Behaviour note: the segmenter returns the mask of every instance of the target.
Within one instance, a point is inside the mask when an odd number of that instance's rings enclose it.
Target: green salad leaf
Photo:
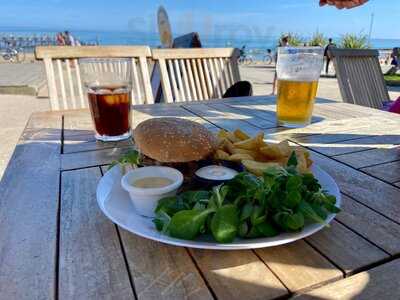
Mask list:
[[[194,239],[202,234],[211,234],[216,241],[222,243],[231,243],[236,237],[247,238],[270,237],[276,236],[283,232],[300,232],[306,224],[318,223],[327,225],[326,220],[330,213],[337,213],[341,211],[336,205],[336,198],[324,191],[316,178],[311,173],[301,174],[296,170],[297,160],[296,153],[292,152],[287,167],[271,167],[265,170],[263,176],[259,177],[247,172],[240,173],[232,180],[208,190],[187,191],[172,197],[167,197],[160,200],[155,210],[156,216],[154,220],[157,230],[177,238],[188,239]]]
[[[169,234],[173,237],[189,240],[192,240],[197,237],[200,232],[202,227],[203,227],[205,222],[208,215],[214,211],[211,209],[201,211],[194,209],[192,210],[184,210],[180,211],[173,215],[168,226],[168,230]]]
[[[126,173],[126,167],[129,166],[132,168],[137,168],[140,163],[140,155],[138,151],[134,150],[130,150],[120,158],[118,160],[112,161],[108,169],[110,169],[116,165],[120,165],[124,174]]]
[[[239,222],[239,214],[238,210],[236,206],[232,204],[228,204],[218,208],[218,209],[213,216],[211,222],[211,231],[213,236],[217,242],[223,243],[227,243],[232,242],[236,235],[238,230]]]

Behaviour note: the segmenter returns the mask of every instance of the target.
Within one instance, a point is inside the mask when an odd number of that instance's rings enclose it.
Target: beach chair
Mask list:
[[[383,107],[383,102],[390,100],[390,99],[379,62],[379,53],[377,50],[363,49],[340,49],[334,48],[329,50],[333,56],[333,60],[342,97],[344,102],[380,109]]]
[[[137,104],[154,103],[154,100],[151,88],[148,64],[151,54],[150,48],[146,46],[82,46],[78,47],[60,46],[51,46],[47,47],[36,47],[35,52],[36,58],[44,61],[50,100],[52,110],[88,108],[87,98],[84,92],[80,75],[79,58],[129,58],[132,65],[133,76],[132,91],[132,103]],[[124,66],[122,64],[115,66],[115,71],[121,70]],[[113,64],[108,65],[104,64],[104,68],[114,68]]]
[[[200,101],[222,97],[227,89],[240,80],[240,76],[237,61],[239,54],[239,50],[232,48],[198,48],[194,49],[152,49],[152,58],[157,62],[160,69],[162,89],[164,102]]]

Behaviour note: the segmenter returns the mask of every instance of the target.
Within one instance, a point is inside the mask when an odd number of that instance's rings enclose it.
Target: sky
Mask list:
[[[231,34],[250,36],[277,36],[283,32],[295,32],[303,36],[310,36],[317,30],[329,36],[337,37],[347,33],[361,33],[368,34],[371,20],[371,14],[374,14],[373,38],[389,38],[400,39],[400,33],[398,20],[400,15],[400,0],[371,0],[361,7],[350,10],[338,10],[333,7],[319,7],[318,0],[168,0],[161,1],[153,0],[53,0],[16,0],[8,1],[2,0],[0,16],[0,31],[8,27],[12,28],[56,30],[94,30],[156,32],[156,12],[159,5],[163,5],[167,9],[174,34],[178,34],[193,31],[213,36]]]

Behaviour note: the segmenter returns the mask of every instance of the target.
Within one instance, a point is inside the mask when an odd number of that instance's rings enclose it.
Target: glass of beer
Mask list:
[[[312,116],[313,108],[318,86],[318,82],[323,65],[323,48],[319,47],[278,47],[277,73],[278,83],[277,106],[277,116],[278,124],[287,127],[302,127],[310,124]]]
[[[95,135],[96,139],[104,142],[113,141],[120,141],[131,137],[131,81],[131,66],[129,59],[117,58],[98,58],[94,59],[80,59],[79,63],[81,71],[82,78],[88,97],[89,106],[95,129]]]

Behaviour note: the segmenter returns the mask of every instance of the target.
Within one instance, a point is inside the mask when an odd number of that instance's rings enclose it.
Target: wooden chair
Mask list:
[[[224,93],[231,85],[240,80],[239,71],[237,61],[239,54],[239,50],[232,48],[199,48],[195,49],[152,49],[152,58],[159,63],[164,101],[169,102],[194,101],[204,100],[216,98],[221,98]]]
[[[329,49],[332,55],[335,68],[341,93],[344,102],[381,109],[384,101],[390,100],[386,85],[379,62],[379,53],[377,50],[361,49],[335,49]]]
[[[88,106],[86,96],[85,96],[80,75],[79,58],[131,58],[133,78],[132,89],[132,100],[134,104],[154,103],[154,100],[151,88],[148,66],[148,60],[151,56],[151,51],[149,47],[145,46],[80,46],[76,47],[60,46],[51,46],[47,47],[37,47],[35,50],[36,59],[43,59],[46,73],[50,100],[52,110],[84,108]],[[114,67],[116,72],[123,68],[122,64]],[[113,65],[107,66],[105,64],[101,67],[113,69]]]

